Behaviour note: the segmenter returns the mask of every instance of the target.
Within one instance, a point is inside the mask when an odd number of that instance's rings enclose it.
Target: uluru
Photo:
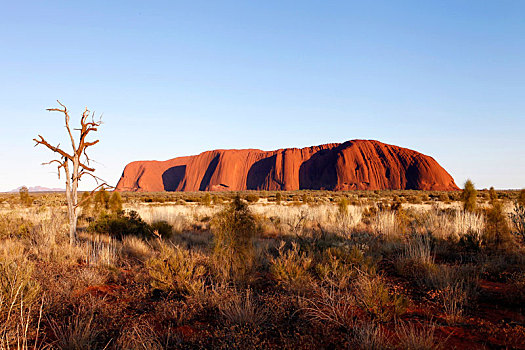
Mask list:
[[[198,155],[179,157],[164,161],[133,161],[126,166],[116,187],[117,191],[139,191],[148,192],[171,191],[213,191],[322,189],[329,190],[370,190],[393,189],[433,190],[446,191],[458,189],[451,175],[431,157],[409,149],[387,144],[373,140],[353,140],[342,143],[334,143],[302,148],[289,148],[270,151],[251,149],[206,151]]]

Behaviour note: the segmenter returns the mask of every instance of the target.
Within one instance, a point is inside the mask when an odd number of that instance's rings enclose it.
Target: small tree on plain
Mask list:
[[[109,199],[108,203],[110,211],[114,213],[118,213],[122,212],[123,209],[122,200],[121,196],[119,192],[114,191]]]
[[[98,185],[98,186],[91,192],[108,185],[104,182],[100,184],[98,184],[100,179],[92,173],[96,170],[90,166],[90,159],[86,152],[88,148],[98,143],[100,140],[88,141],[86,139],[89,133],[97,131],[102,122],[94,120],[94,115],[86,107],[82,114],[80,122],[80,129],[71,130],[69,111],[58,99],[57,101],[61,108],[49,108],[48,111],[54,111],[62,113],[65,118],[65,125],[71,144],[72,150],[70,154],[58,146],[53,146],[49,143],[40,135],[34,139],[36,146],[41,144],[59,155],[59,159],[55,159],[43,164],[47,164],[58,163],[57,169],[59,178],[62,170],[65,174],[67,207],[70,227],[69,234],[70,244],[75,244],[77,240],[77,223],[81,204],[78,199],[78,184],[82,177],[86,175],[93,177]],[[78,143],[74,140],[73,131],[79,131]]]
[[[27,187],[26,186],[22,186],[19,190],[19,194],[21,203],[26,206],[31,206],[32,202],[32,200],[30,196],[29,195],[29,191]]]
[[[469,178],[465,183],[464,188],[462,194],[462,198],[464,205],[464,210],[467,211],[471,212],[475,210],[476,208],[476,202],[477,192],[472,181]]]
[[[495,187],[490,187],[489,192],[489,198],[491,203],[492,203],[498,199],[498,196],[494,188]]]

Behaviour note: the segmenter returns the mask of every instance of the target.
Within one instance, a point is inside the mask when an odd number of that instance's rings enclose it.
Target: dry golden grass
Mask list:
[[[479,339],[489,332],[497,338],[502,331],[502,325],[492,324],[474,310],[491,298],[502,309],[520,313],[516,306],[523,302],[523,247],[518,243],[506,250],[495,250],[485,245],[486,215],[484,209],[472,213],[463,211],[458,202],[442,203],[435,200],[442,193],[419,194],[415,192],[356,193],[350,194],[328,192],[282,193],[280,203],[276,202],[276,193],[255,193],[248,210],[253,213],[255,234],[246,235],[245,243],[251,247],[249,261],[235,249],[227,250],[230,257],[246,263],[246,271],[229,269],[231,277],[225,278],[212,225],[234,195],[214,194],[204,204],[201,194],[167,195],[165,203],[144,203],[139,196],[124,195],[124,209],[135,209],[148,224],[166,220],[175,234],[165,238],[126,236],[121,240],[97,233],[83,231],[92,218],[85,216],[81,222],[80,243],[74,247],[68,244],[66,216],[61,196],[35,196],[33,206],[26,207],[7,199],[0,203],[0,349],[59,348],[67,349],[100,348],[213,348],[270,343],[277,347],[300,348],[307,344],[318,348],[347,346],[366,349],[397,348],[429,349],[446,348],[449,340],[438,331],[450,322],[459,328],[474,318],[488,329],[465,327]],[[414,322],[410,309],[429,309],[416,317],[424,319],[421,323]],[[481,287],[495,283],[499,289],[488,292]],[[391,204],[406,201],[400,209]],[[427,317],[436,313],[439,321]]]

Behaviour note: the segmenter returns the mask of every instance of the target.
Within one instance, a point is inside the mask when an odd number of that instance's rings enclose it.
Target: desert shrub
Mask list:
[[[21,307],[29,307],[36,302],[41,289],[39,284],[33,279],[34,265],[31,261],[27,260],[23,255],[17,253],[9,252],[8,254],[0,255],[0,299],[5,303],[3,307],[15,307],[15,309]],[[4,314],[9,310],[4,308],[0,308],[0,315]]]
[[[476,200],[477,192],[472,181],[469,179],[464,183],[464,188],[462,194],[462,199],[465,211],[472,212],[476,209]]]
[[[87,192],[83,192],[79,202],[79,205],[82,210],[82,216],[85,217],[90,217],[94,215],[93,208],[93,198],[90,193]]]
[[[480,251],[483,245],[484,241],[484,235],[482,232],[481,234],[473,230],[469,230],[459,237],[458,246],[462,249],[467,252],[475,252]]]
[[[93,201],[93,208],[95,213],[100,213],[109,209],[109,204],[110,194],[106,191],[104,187],[101,188],[101,189],[96,192]]]
[[[97,348],[97,337],[101,334],[101,330],[96,327],[96,323],[94,321],[94,312],[78,312],[64,320],[60,319],[54,319],[50,321],[51,329],[55,335],[56,341],[54,344],[58,349],[65,350],[80,350]]]
[[[169,238],[172,236],[173,232],[173,227],[167,221],[161,220],[162,221],[157,221],[151,224],[151,229],[153,232],[155,236],[159,236],[163,238]]]
[[[395,263],[398,273],[406,277],[410,277],[419,278],[430,270],[436,268],[435,263],[434,265],[435,256],[432,250],[430,237],[427,235],[416,235],[407,241],[403,248],[403,251],[400,256],[396,259]]]
[[[498,196],[494,188],[495,187],[490,187],[489,192],[489,199],[491,203],[497,200],[498,198]]]
[[[399,221],[397,217],[396,212],[392,211],[380,211],[370,220],[372,231],[380,234],[386,237],[391,237],[399,234],[401,230]]]
[[[312,201],[313,203],[313,199],[309,196],[307,195],[309,194],[304,193],[301,197],[301,199],[302,203],[307,204],[311,203]]]
[[[312,280],[312,277],[309,270],[312,267],[313,259],[304,252],[300,252],[298,244],[292,243],[291,249],[285,250],[285,244],[283,241],[278,250],[278,256],[270,259],[270,271],[279,285],[290,291],[294,292],[301,293],[308,289]]]
[[[412,204],[421,204],[423,201],[422,197],[418,195],[410,195],[409,197],[408,195],[407,201]]]
[[[261,304],[256,301],[250,289],[247,289],[245,293],[234,292],[227,300],[219,304],[219,312],[226,322],[231,325],[248,326],[255,328],[259,327],[267,320],[268,312]]]
[[[365,256],[364,252],[356,246],[343,246],[339,247],[330,247],[322,252],[318,262],[314,268],[322,283],[339,289],[343,289],[349,286],[353,280],[357,277],[358,271],[363,271],[371,275],[375,275],[377,267],[377,260],[370,256]]]
[[[126,256],[131,257],[139,261],[144,262],[150,258],[154,254],[151,248],[145,241],[138,237],[132,236],[127,236],[122,239],[122,246],[121,253]]]
[[[212,202],[211,194],[207,193],[205,195],[201,197],[199,202],[203,205],[208,206],[210,206]]]
[[[516,237],[520,240],[525,243],[525,205],[517,201],[514,206],[513,212],[510,214],[510,218],[513,224],[514,229],[513,232]]]
[[[33,318],[37,309],[36,304],[40,295],[41,288],[38,282],[32,277],[35,269],[34,264],[25,257],[21,246],[14,244],[9,246],[3,246],[4,250],[0,252],[0,349],[30,349],[27,343],[27,327],[33,327]]]
[[[175,293],[185,295],[198,295],[203,293],[205,287],[206,271],[205,259],[198,253],[186,250],[177,246],[162,244],[161,249],[158,255],[149,259],[146,263],[146,267],[151,280],[151,286],[156,289],[169,293]]]
[[[382,350],[391,348],[390,342],[386,334],[381,326],[375,323],[371,322],[360,322],[353,330],[353,341],[360,349],[375,350]]]
[[[348,212],[348,207],[349,203],[347,198],[343,196],[337,204],[338,206],[338,211],[341,216],[346,216]]]
[[[483,240],[483,233],[485,226],[485,217],[482,213],[474,212],[470,212],[463,210],[455,211],[452,222],[453,222],[453,231],[456,239],[458,240],[467,247],[472,246],[480,248]]]
[[[226,278],[240,281],[254,268],[254,253],[253,240],[256,234],[257,227],[256,220],[246,204],[237,196],[229,206],[214,216],[211,223],[212,224],[213,240],[214,245],[213,254],[219,274]]]
[[[29,194],[28,188],[26,186],[22,186],[19,190],[19,192],[20,202],[23,204],[21,205],[29,206],[28,207],[32,205],[33,201]]]
[[[506,216],[503,210],[502,202],[498,201],[493,201],[491,208],[487,212],[485,228],[483,236],[484,244],[492,248],[508,248],[512,243],[512,238]]]
[[[448,194],[443,193],[439,195],[438,200],[442,202],[446,203],[450,202],[450,198]]]
[[[259,201],[259,196],[258,196],[255,194],[249,194],[245,196],[245,200],[250,203],[255,203]]]
[[[435,325],[427,326],[412,324],[402,322],[396,325],[395,332],[399,348],[403,349],[418,350],[429,350],[440,349],[442,345],[435,335]]]
[[[280,204],[282,200],[282,196],[280,192],[277,192],[275,196],[276,203],[279,204]]]
[[[339,291],[333,288],[321,288],[316,291],[313,297],[303,300],[304,305],[301,310],[307,318],[325,327],[330,326],[338,328],[340,327],[348,331],[353,330],[358,318],[356,313],[357,307],[357,302],[355,296],[345,291]]]
[[[322,261],[315,265],[315,270],[322,283],[338,289],[344,289],[349,285],[352,279],[356,277],[356,271],[352,265],[347,265],[333,253],[336,253],[331,249],[324,251],[321,257]]]
[[[431,292],[431,296],[436,299],[441,303],[446,314],[450,321],[454,322],[460,320],[463,316],[465,312],[471,305],[475,303],[479,289],[478,284],[478,275],[475,269],[470,266],[452,266],[441,264],[443,265],[437,265],[435,269],[431,269],[427,270],[425,275],[422,277],[422,281]]]
[[[165,337],[159,336],[159,330],[154,328],[147,320],[139,320],[134,322],[129,322],[132,324],[127,324],[121,331],[116,343],[118,349],[137,349],[160,350],[165,349],[172,345],[170,341],[169,342],[171,333],[167,333],[167,339],[161,339]]]
[[[24,218],[11,215],[0,215],[0,239],[7,238],[29,238],[34,230],[34,226],[33,222]]]
[[[364,311],[375,319],[380,322],[387,322],[405,313],[408,305],[408,299],[403,295],[395,292],[391,292],[389,288],[380,276],[375,276],[373,277],[363,274],[357,280],[355,284],[356,290],[356,294],[358,303]]]
[[[91,222],[88,227],[88,231],[94,233],[103,233],[120,240],[126,236],[136,236],[145,238],[149,238],[153,237],[153,231],[150,225],[149,225],[140,218],[139,214],[135,211],[128,211],[111,214],[102,213],[96,221]]]
[[[117,213],[122,211],[123,206],[122,205],[122,199],[120,193],[116,191],[113,191],[108,201],[108,206],[109,210],[113,213]]]
[[[213,195],[211,199],[213,204],[220,204],[222,203],[222,199],[218,196],[217,195]]]

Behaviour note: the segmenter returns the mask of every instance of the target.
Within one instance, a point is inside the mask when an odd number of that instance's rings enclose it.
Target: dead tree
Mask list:
[[[92,173],[96,170],[90,166],[90,159],[86,152],[88,148],[98,143],[100,140],[91,141],[87,141],[86,138],[90,132],[96,132],[98,128],[102,123],[101,120],[97,121],[94,120],[94,115],[86,108],[82,114],[81,121],[81,129],[73,129],[80,132],[77,145],[70,126],[70,120],[69,111],[61,102],[57,100],[58,104],[63,108],[49,108],[48,111],[56,111],[64,114],[65,118],[65,126],[69,136],[73,152],[69,153],[60,148],[60,144],[53,146],[49,143],[40,135],[33,140],[36,142],[35,146],[42,144],[59,155],[59,159],[55,159],[43,164],[47,164],[58,163],[58,175],[59,179],[62,170],[65,174],[67,207],[70,227],[69,233],[70,243],[75,244],[77,240],[77,223],[79,212],[79,204],[77,191],[79,182],[84,175],[93,177],[98,185],[91,193],[102,187],[108,185]]]

